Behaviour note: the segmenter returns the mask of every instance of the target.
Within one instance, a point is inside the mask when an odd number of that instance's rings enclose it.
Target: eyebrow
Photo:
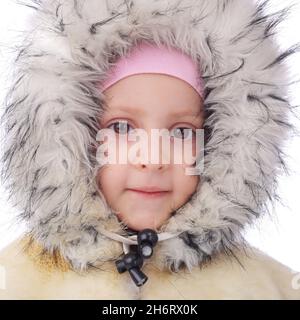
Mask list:
[[[191,113],[188,113],[190,112],[185,110],[183,111],[177,111],[171,112],[170,116],[174,118],[177,117],[182,117],[184,116],[192,118],[196,118],[201,115],[201,114],[203,111],[201,107],[199,105],[199,108],[195,114],[195,112]],[[144,111],[138,108],[135,108],[127,106],[117,106],[115,107],[119,109],[116,111],[122,111],[129,114],[135,114],[140,115],[144,114]]]

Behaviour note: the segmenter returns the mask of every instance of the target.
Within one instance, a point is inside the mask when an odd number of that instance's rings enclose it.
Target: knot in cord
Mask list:
[[[125,237],[113,232],[111,232],[101,227],[100,226],[101,233],[107,237],[113,240],[117,241],[122,242],[124,254],[128,254],[130,245],[138,245],[137,239],[137,235],[132,235]],[[180,231],[176,233],[163,232],[156,235],[158,235],[158,241],[162,241],[170,239],[176,237],[184,231]]]

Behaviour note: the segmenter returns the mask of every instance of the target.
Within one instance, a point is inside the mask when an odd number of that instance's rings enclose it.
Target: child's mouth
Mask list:
[[[170,191],[147,191],[132,189],[127,189],[130,191],[138,195],[143,197],[154,198],[162,197],[170,193],[168,192]]]

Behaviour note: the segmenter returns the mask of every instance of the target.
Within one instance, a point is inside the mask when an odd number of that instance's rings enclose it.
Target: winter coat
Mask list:
[[[132,300],[195,300],[228,299],[232,300],[251,299],[300,299],[299,274],[263,253],[257,249],[249,247],[245,250],[234,250],[235,257],[222,254],[211,263],[193,268],[191,272],[184,270],[175,273],[159,270],[148,259],[142,269],[150,279],[142,286],[138,288],[133,282],[128,273],[119,274],[113,262],[105,262],[98,268],[84,272],[75,272],[67,261],[57,252],[51,255],[43,250],[43,246],[33,241],[27,236],[21,236],[0,252],[0,265],[6,269],[6,290],[0,290],[0,299],[48,299],[52,300],[67,299]]]
[[[159,297],[194,298],[274,298],[299,297],[299,291],[290,288],[291,274],[287,268],[257,251],[246,258],[242,252],[251,250],[243,237],[244,228],[268,211],[269,205],[276,202],[278,177],[286,168],[283,152],[284,144],[293,128],[289,118],[292,114],[288,86],[292,81],[286,62],[287,57],[295,52],[295,48],[280,49],[275,40],[277,29],[289,8],[270,14],[265,13],[270,1],[186,0],[118,0],[108,1],[90,0],[32,1],[30,6],[34,9],[26,35],[15,60],[13,81],[8,92],[4,112],[1,121],[5,128],[2,177],[10,193],[9,201],[19,212],[18,218],[26,223],[29,236],[53,257],[57,251],[70,265],[71,271],[53,273],[47,280],[16,243],[8,247],[1,258],[7,267],[10,297],[72,297],[133,298],[137,289],[141,299]],[[135,288],[127,273],[117,274],[114,263],[123,253],[122,244],[106,236],[103,229],[124,236],[129,235],[96,187],[95,177],[99,168],[92,149],[96,144],[97,122],[104,98],[97,85],[106,75],[108,70],[119,57],[125,54],[140,40],[177,47],[197,62],[205,84],[204,108],[205,112],[205,132],[204,169],[197,189],[189,201],[175,211],[167,223],[165,232],[181,234],[173,238],[158,242],[153,257],[145,262],[149,269],[149,279],[144,288]],[[237,254],[244,263],[247,270],[242,269],[235,259]],[[75,272],[88,271],[88,277],[78,277]],[[30,280],[36,274],[35,287],[30,288]],[[100,271],[103,263],[107,263],[109,272]],[[16,290],[24,280],[24,290]],[[184,274],[192,270],[191,276]]]

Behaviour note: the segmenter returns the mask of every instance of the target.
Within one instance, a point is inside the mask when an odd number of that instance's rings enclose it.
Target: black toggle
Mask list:
[[[134,252],[129,252],[120,260],[116,261],[116,263],[117,269],[119,273],[123,273],[128,270],[130,274],[136,285],[139,286],[143,285],[147,280],[148,279],[146,275],[141,271],[140,270],[143,264],[143,259],[138,253]]]
[[[145,258],[149,258],[152,256],[153,252],[153,248],[156,244],[158,240],[158,236],[156,232],[151,229],[144,229],[144,230],[138,233],[137,238],[138,246],[138,250],[141,256],[143,256]]]
[[[133,250],[132,246],[130,246],[130,252],[124,255],[121,260],[116,261],[116,266],[119,273],[123,273],[126,271],[128,271],[135,284],[138,286],[142,286],[149,278],[139,269],[143,267],[144,258],[150,258],[153,253],[153,248],[156,244],[158,240],[157,234],[154,230],[150,229],[145,229],[137,233],[137,240],[138,244],[137,247],[137,251]]]

